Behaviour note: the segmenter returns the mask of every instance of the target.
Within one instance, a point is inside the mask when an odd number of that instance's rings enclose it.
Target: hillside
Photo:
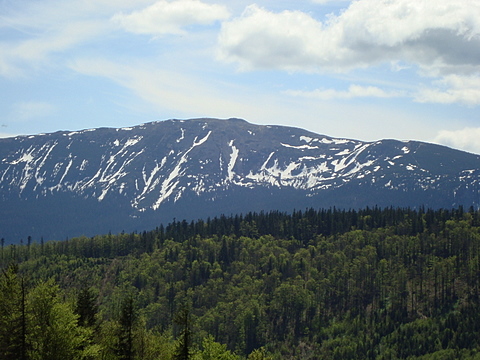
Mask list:
[[[291,215],[278,212],[241,215],[211,219],[207,222],[176,222],[149,232],[77,238],[67,241],[2,247],[1,259],[4,267],[13,260],[18,264],[17,276],[14,268],[5,272],[0,283],[0,350],[18,354],[24,343],[29,355],[56,360],[47,353],[55,345],[55,354],[75,360],[87,351],[91,359],[120,359],[129,350],[129,358],[146,360],[171,359],[181,351],[186,328],[189,335],[189,350],[196,359],[317,359],[474,359],[480,347],[480,266],[480,211],[387,209],[374,208],[357,211],[321,210],[296,211]],[[27,325],[25,342],[21,337],[23,317]],[[60,337],[51,334],[69,334]]]
[[[254,125],[243,120],[194,119],[161,121],[128,128],[112,129],[103,128],[72,132],[65,132],[0,139],[0,236],[8,243],[17,243],[30,237],[37,241],[54,239],[59,240],[81,235],[92,236],[96,234],[141,231],[171,222],[174,218],[190,220],[253,211],[304,209],[308,207],[357,209],[369,206],[388,206],[442,208],[480,206],[480,156],[436,145],[413,141],[384,140],[373,142],[334,138],[291,127]]]

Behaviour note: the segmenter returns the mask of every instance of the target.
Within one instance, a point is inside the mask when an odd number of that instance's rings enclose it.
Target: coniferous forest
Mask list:
[[[195,221],[175,221],[152,231],[103,235],[45,242],[30,237],[20,245],[2,246],[0,257],[0,359],[30,360],[83,359],[95,360],[234,359],[480,359],[480,211],[472,209],[432,210],[426,209],[369,208],[362,210],[304,210],[288,214],[279,212],[253,213]]]

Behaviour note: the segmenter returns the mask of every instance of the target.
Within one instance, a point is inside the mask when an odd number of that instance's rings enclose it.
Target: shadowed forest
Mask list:
[[[473,209],[433,210],[426,209],[368,208],[361,210],[317,210],[295,211],[291,214],[275,212],[228,216],[191,222],[177,221],[151,231],[82,237],[56,242],[34,242],[30,237],[21,245],[2,246],[0,258],[0,359],[63,359],[120,360],[199,359],[480,359],[480,212]]]

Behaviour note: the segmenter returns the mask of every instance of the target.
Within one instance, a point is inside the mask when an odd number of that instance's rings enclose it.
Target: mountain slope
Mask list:
[[[107,128],[0,139],[0,198],[2,202],[0,236],[12,242],[28,236],[58,239],[85,234],[142,230],[179,218],[194,219],[230,213],[276,209],[289,210],[294,208],[317,207],[413,206],[424,205],[428,207],[479,206],[480,157],[445,147],[413,141],[405,142],[390,140],[371,142],[332,138],[296,128],[254,125],[242,120],[195,119],[154,122],[130,128],[112,129]]]

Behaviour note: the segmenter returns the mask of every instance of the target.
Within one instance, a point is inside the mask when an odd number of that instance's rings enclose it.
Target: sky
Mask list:
[[[0,0],[0,137],[103,127],[126,127],[159,120],[206,117],[221,118],[242,118],[252,123],[294,126],[329,136],[370,141],[384,139],[417,140],[436,143],[480,154],[480,0],[259,0],[222,2],[214,0]]]

